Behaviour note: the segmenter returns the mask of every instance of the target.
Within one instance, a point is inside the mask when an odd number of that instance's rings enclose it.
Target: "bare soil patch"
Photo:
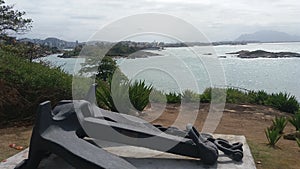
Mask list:
[[[290,114],[284,113],[269,107],[257,105],[248,105],[226,104],[222,118],[215,132],[217,134],[225,134],[244,135],[249,143],[251,150],[257,164],[256,163],[258,169],[279,169],[283,168],[288,169],[298,169],[300,165],[299,156],[300,158],[300,150],[295,141],[286,140],[281,138],[275,149],[268,146],[264,130],[272,124],[272,120],[277,116],[290,116]],[[161,124],[166,127],[172,125],[181,129],[185,129],[186,124],[194,120],[194,113],[198,113],[194,124],[199,131],[201,131],[205,120],[209,111],[210,105],[208,104],[194,105],[193,104],[181,106],[177,104],[171,104],[166,106],[160,105],[152,105],[152,108],[146,110],[147,115],[142,118],[154,124]],[[290,133],[295,131],[294,127],[289,123],[284,130],[285,133]],[[184,114],[183,116],[179,116],[179,114]]]

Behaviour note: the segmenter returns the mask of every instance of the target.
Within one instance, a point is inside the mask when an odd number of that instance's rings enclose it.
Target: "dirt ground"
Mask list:
[[[297,169],[300,165],[299,156],[300,158],[300,150],[295,141],[291,141],[281,138],[275,149],[267,145],[267,141],[264,130],[272,124],[272,119],[276,116],[289,116],[289,115],[268,107],[253,105],[245,105],[227,104],[222,115],[221,120],[214,133],[219,134],[226,134],[245,135],[246,139],[249,144],[258,169]],[[152,104],[151,108],[147,108],[145,115],[141,117],[154,124],[160,124],[164,126],[174,126],[184,130],[187,123],[192,123],[200,131],[202,131],[202,127],[210,109],[210,104],[201,104],[200,106],[195,104],[186,104],[181,106],[177,104],[171,104],[166,106],[161,104]],[[2,129],[0,129],[0,161],[18,152],[19,151],[9,147],[9,144],[14,143],[21,146],[28,147],[32,128],[32,126],[25,127],[17,127]],[[283,132],[286,133],[294,132],[295,130],[289,123]]]
[[[269,107],[253,105],[246,105],[226,104],[221,120],[214,133],[219,134],[223,134],[244,135],[246,138],[249,144],[258,169],[299,169],[300,163],[299,156],[300,158],[300,150],[295,141],[286,140],[282,138],[279,141],[275,149],[267,145],[267,141],[264,130],[271,125],[275,116],[289,116],[289,115]],[[210,109],[210,104],[204,104],[198,105],[190,104],[182,106],[174,104],[166,106],[157,104],[146,110],[147,114],[142,118],[154,124],[160,124],[167,127],[172,125],[184,130],[187,123],[193,123],[199,131],[202,131],[202,127]],[[294,127],[290,124],[285,127],[284,133],[290,133],[295,131]],[[195,114],[199,114],[196,117]]]

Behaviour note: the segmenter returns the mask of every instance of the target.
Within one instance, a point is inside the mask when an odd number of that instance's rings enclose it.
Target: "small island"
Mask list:
[[[242,50],[237,52],[225,53],[228,54],[236,55],[236,57],[241,58],[247,59],[256,58],[296,58],[300,57],[300,55],[299,53],[289,52],[270,52],[262,50],[249,51],[247,50]]]
[[[105,56],[107,56],[115,58],[126,58],[130,59],[141,58],[146,58],[152,56],[159,56],[159,54],[151,52],[156,50],[159,51],[163,49],[163,44],[155,42],[150,43],[148,42],[140,42],[124,41],[120,41],[122,42],[114,43],[108,43],[110,42],[102,43],[98,42],[94,44],[88,44],[80,45],[76,46],[73,50],[64,51],[64,53],[63,54],[58,56],[58,57],[63,58],[76,58],[80,56],[78,55],[94,56],[98,56],[100,52],[101,53],[107,49],[109,49],[105,54]],[[84,50],[83,53],[82,52],[81,54],[82,50]]]

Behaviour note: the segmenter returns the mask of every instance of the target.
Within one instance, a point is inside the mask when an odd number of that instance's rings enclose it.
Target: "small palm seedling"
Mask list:
[[[289,119],[289,121],[296,129],[298,132],[300,129],[300,112],[298,111],[293,117]]]
[[[279,134],[282,134],[284,129],[286,126],[288,121],[287,120],[285,117],[274,117],[276,118],[272,121],[273,125],[272,123],[272,129],[280,131],[279,132]]]
[[[267,128],[265,132],[267,138],[270,146],[275,147],[275,145],[279,140],[281,137],[280,132],[279,134],[279,130],[275,129]]]

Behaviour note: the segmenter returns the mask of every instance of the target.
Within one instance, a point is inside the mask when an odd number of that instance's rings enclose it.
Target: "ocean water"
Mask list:
[[[144,79],[148,84],[152,84],[154,87],[167,92],[181,92],[188,89],[201,93],[206,87],[223,87],[228,86],[242,88],[252,90],[264,90],[270,93],[275,92],[287,92],[296,96],[299,101],[300,99],[300,58],[276,58],[266,59],[262,58],[252,59],[242,59],[225,53],[235,52],[242,50],[262,50],[274,52],[279,52],[283,51],[296,52],[300,53],[300,43],[257,43],[245,45],[226,45],[210,47],[206,46],[185,48],[170,48],[160,51],[152,51],[162,56],[136,59],[119,59],[118,63],[121,69],[126,75],[132,79]],[[226,58],[219,58],[219,56],[226,56]]]
[[[73,75],[78,74],[78,73],[81,68],[81,63],[84,63],[85,61],[85,59],[83,58],[60,58],[56,56],[60,55],[62,54],[53,54],[46,57],[39,58],[34,60],[36,62],[43,61],[48,62],[52,65],[61,67],[65,72]]]
[[[263,50],[273,52],[287,51],[300,53],[300,43],[252,43],[254,44],[242,45],[200,46],[185,48],[167,48],[161,51],[150,51],[158,54],[161,56],[154,56],[146,58],[130,59],[118,59],[117,62],[121,69],[130,79],[137,80],[144,80],[158,89],[167,92],[181,92],[188,89],[201,93],[208,87],[223,87],[228,86],[242,88],[252,90],[264,90],[270,93],[275,92],[287,92],[296,96],[300,101],[300,58],[282,58],[266,59],[262,58],[252,59],[242,59],[225,53],[236,52],[242,50]],[[81,66],[80,64],[84,62],[83,58],[76,59],[72,58],[65,59],[56,57],[58,55],[51,55],[41,59],[49,61],[55,65],[59,65],[67,72],[71,74],[77,74]],[[218,56],[226,56],[226,58],[221,58]]]

